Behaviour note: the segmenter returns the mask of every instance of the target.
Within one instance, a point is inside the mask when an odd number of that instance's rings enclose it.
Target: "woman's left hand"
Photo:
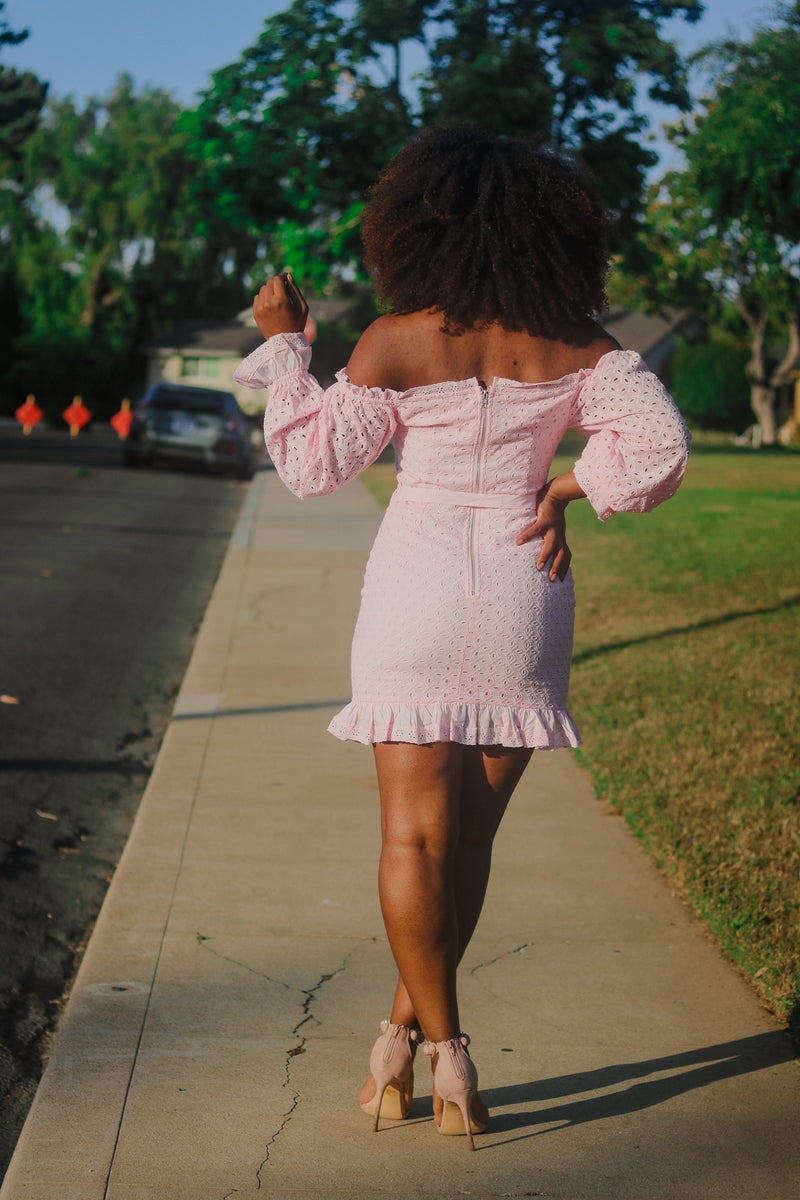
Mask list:
[[[568,500],[560,500],[551,494],[550,484],[546,484],[536,495],[537,511],[536,520],[521,533],[516,541],[516,545],[521,545],[535,538],[542,537],[542,545],[536,563],[536,569],[542,571],[550,561],[549,577],[552,582],[558,579],[563,581],[568,572],[572,556],[566,540],[566,526],[565,511]]]
[[[253,313],[257,326],[266,339],[280,333],[303,332],[308,316],[308,306],[290,272],[270,278],[260,290],[254,301]]]

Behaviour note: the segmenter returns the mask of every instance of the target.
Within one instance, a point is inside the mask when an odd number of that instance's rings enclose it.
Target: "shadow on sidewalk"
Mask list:
[[[492,1133],[556,1125],[559,1129],[639,1111],[667,1101],[678,1095],[725,1080],[792,1061],[795,1057],[785,1033],[775,1031],[686,1052],[635,1063],[614,1065],[587,1072],[480,1092],[490,1109],[514,1105],[538,1105],[583,1092],[592,1092],[630,1082],[632,1086],[600,1096],[596,1094],[524,1113],[492,1113]],[[557,1130],[534,1128],[529,1132],[481,1147],[489,1149]],[[669,1071],[666,1077],[633,1081]]]

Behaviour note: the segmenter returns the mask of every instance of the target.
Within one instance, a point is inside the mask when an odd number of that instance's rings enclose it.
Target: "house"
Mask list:
[[[670,386],[671,361],[677,345],[676,334],[681,333],[690,338],[697,336],[701,333],[698,322],[681,314],[671,314],[667,317],[645,314],[620,308],[613,308],[604,314],[601,323],[608,333],[617,340],[623,349],[635,350],[641,355],[650,370],[659,377],[666,386]]]
[[[263,340],[249,308],[241,312],[231,323],[221,324],[200,320],[188,320],[180,323],[167,333],[158,346],[147,349],[146,388],[163,381],[178,384],[195,385],[232,392],[244,412],[253,415],[261,415],[264,404],[263,393],[234,383],[233,372],[243,358],[259,346]],[[310,316],[315,323],[332,326],[353,308],[353,300],[318,299],[309,301]],[[349,348],[345,348],[343,362],[349,355]]]
[[[228,324],[216,324],[199,320],[188,320],[179,324],[166,335],[160,345],[148,350],[147,387],[162,381],[189,385],[193,384],[233,392],[245,414],[256,415],[262,413],[264,398],[260,392],[240,386],[233,381],[233,373],[240,360],[261,344],[263,339],[255,324],[251,311],[247,309]],[[681,326],[681,319],[652,316],[617,308],[606,313],[602,323],[624,349],[633,349],[640,353],[651,370],[669,386],[670,362],[676,346],[675,330]],[[347,361],[351,346],[335,337],[319,347],[315,360],[315,372],[325,386],[332,381],[335,370]],[[338,322],[352,312],[356,302],[351,299],[310,299],[310,315],[315,324],[333,330]]]

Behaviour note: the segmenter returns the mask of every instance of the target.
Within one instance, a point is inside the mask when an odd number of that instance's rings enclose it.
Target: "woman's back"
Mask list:
[[[599,326],[587,325],[578,345],[532,335],[523,331],[511,332],[496,324],[470,329],[456,335],[444,332],[442,314],[434,310],[401,315],[381,317],[368,328],[355,349],[346,370],[353,383],[403,392],[412,388],[451,381],[476,379],[489,384],[496,378],[535,383],[558,380],[581,369],[592,368],[603,355],[620,347]]]

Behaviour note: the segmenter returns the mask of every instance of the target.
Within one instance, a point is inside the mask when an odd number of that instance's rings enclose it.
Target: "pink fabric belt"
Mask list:
[[[475,508],[498,509],[523,509],[531,511],[535,509],[536,493],[512,494],[468,492],[423,485],[407,485],[399,484],[396,490],[395,495],[399,501],[409,501],[425,503],[434,503]]]

